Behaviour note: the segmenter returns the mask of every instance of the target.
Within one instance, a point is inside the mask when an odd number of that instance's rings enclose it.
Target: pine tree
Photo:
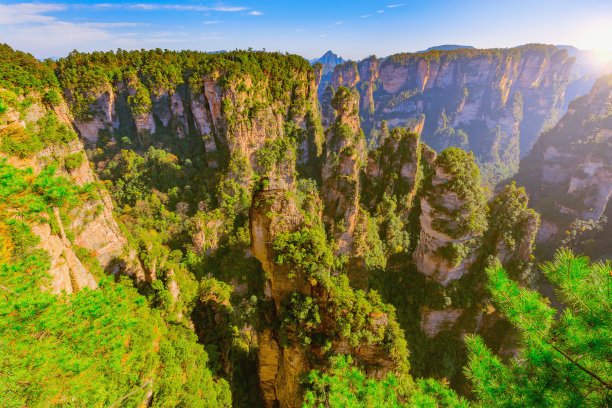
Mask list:
[[[578,257],[568,250],[559,250],[553,261],[543,265],[542,270],[548,279],[558,287],[557,294],[566,307],[561,313],[549,306],[547,300],[534,291],[520,287],[517,283],[510,280],[503,268],[488,270],[490,288],[494,301],[508,319],[520,332],[520,348],[517,355],[509,364],[505,364],[487,348],[478,336],[469,336],[466,341],[470,356],[466,374],[473,383],[480,405],[489,407],[603,407],[612,405],[612,312],[610,292],[610,263],[591,263],[587,257]]]

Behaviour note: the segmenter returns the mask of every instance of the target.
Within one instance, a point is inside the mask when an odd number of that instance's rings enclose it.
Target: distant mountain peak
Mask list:
[[[320,62],[322,65],[329,64],[332,68],[336,65],[341,64],[345,61],[344,60],[332,51],[328,50],[323,56],[319,58],[312,61],[312,63]]]

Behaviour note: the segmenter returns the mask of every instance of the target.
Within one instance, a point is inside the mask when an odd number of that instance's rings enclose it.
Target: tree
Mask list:
[[[535,291],[523,288],[509,278],[503,269],[488,269],[489,285],[493,299],[503,313],[521,334],[518,356],[506,365],[486,347],[478,336],[468,337],[466,341],[470,356],[465,375],[473,382],[480,405],[488,407],[596,407],[610,406],[612,399],[612,314],[610,291],[611,263],[590,263],[588,258],[575,256],[571,251],[563,249],[558,251],[553,261],[543,265],[542,270],[549,280],[558,287],[557,293],[567,308],[557,315],[557,311],[549,306],[549,302]]]
[[[353,365],[352,356],[339,355],[331,357],[330,368],[329,373],[324,373],[314,370],[309,373],[305,381],[308,388],[304,399],[303,408],[317,408],[321,407],[336,408],[384,408],[468,408],[468,402],[458,396],[443,383],[430,379],[413,382],[410,376],[389,374],[380,380],[368,377],[362,370]]]

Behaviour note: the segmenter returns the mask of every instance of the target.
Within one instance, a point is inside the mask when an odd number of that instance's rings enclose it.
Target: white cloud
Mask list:
[[[87,23],[81,23],[78,25],[95,28],[114,28],[133,27],[148,26],[151,24],[145,23],[120,22],[91,22]]]
[[[339,25],[343,24],[343,21],[338,21],[334,23],[335,25]]]
[[[18,4],[0,4],[0,25],[38,23],[44,23],[56,20],[56,18],[45,14],[56,11],[61,11],[66,9],[66,6],[59,4],[24,3]]]
[[[248,10],[247,9],[246,7],[213,7],[209,9],[214,11],[229,12],[236,12]],[[254,13],[260,13],[258,12],[254,11],[249,14]],[[260,15],[258,14],[253,14],[256,15]]]
[[[297,27],[296,32],[302,33],[300,32],[304,32],[307,30],[304,28],[298,28]]]
[[[206,20],[208,21],[204,21],[203,24],[208,25],[221,23],[221,21],[217,20]]]
[[[260,16],[264,14],[260,11],[257,11],[255,10],[250,12],[247,14],[255,16]]]
[[[385,6],[388,8],[393,8],[400,7],[404,6],[404,4],[392,4],[390,5]]]
[[[191,11],[206,11],[229,12],[239,12],[248,10],[248,7],[236,6],[215,6],[211,7],[205,6],[188,5],[162,4],[139,3],[135,4],[118,4],[117,7],[122,7],[130,9],[137,9],[146,11],[161,10]]]
[[[107,31],[98,27],[93,27],[86,24],[78,24],[60,21],[53,21],[48,23],[35,25],[12,26],[10,29],[3,30],[2,41],[7,43],[16,49],[27,51],[32,53],[38,57],[62,56],[74,49],[78,49],[82,51],[97,49],[108,49],[109,45],[114,40],[114,36]]]
[[[370,14],[365,14],[367,15],[362,15],[361,18],[367,18],[373,16]]]
[[[384,13],[384,10],[377,10],[377,13]]]

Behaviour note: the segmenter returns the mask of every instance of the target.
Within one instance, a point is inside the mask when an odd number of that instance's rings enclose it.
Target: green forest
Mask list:
[[[318,408],[381,407],[612,407],[612,265],[601,245],[584,245],[591,233],[607,231],[605,214],[595,222],[574,223],[565,240],[540,246],[535,240],[548,212],[532,208],[529,182],[494,176],[465,142],[459,147],[429,146],[414,129],[380,122],[377,133],[362,129],[359,90],[344,86],[327,88],[328,100],[319,98],[316,71],[302,56],[251,50],[214,53],[160,50],[71,53],[63,58],[42,61],[0,43],[0,406],[10,408],[67,407],[289,407]],[[572,119],[577,126],[598,126],[587,137],[607,135],[612,102],[583,109],[592,121]],[[429,60],[505,59],[500,51],[432,51]],[[410,64],[414,56],[398,54],[383,63],[401,67]],[[467,140],[470,131],[439,130]]]

